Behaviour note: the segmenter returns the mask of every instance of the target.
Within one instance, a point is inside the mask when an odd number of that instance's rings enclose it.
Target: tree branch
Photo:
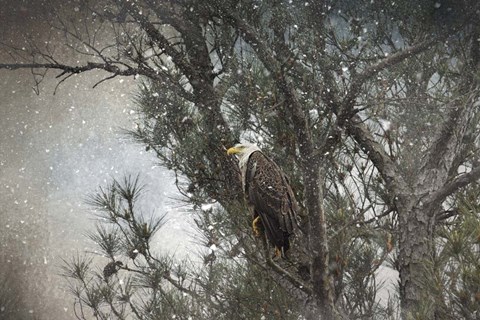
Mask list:
[[[381,60],[374,64],[369,66],[355,77],[352,81],[348,92],[345,98],[343,103],[344,107],[349,108],[353,108],[354,103],[365,81],[377,74],[381,71],[387,68],[397,64],[403,61],[408,58],[426,50],[434,44],[440,40],[438,38],[434,38],[429,40],[423,41],[405,49],[395,53]]]
[[[95,70],[102,70],[111,73],[112,75],[96,83],[93,87],[97,86],[101,83],[117,76],[128,76],[141,75],[153,80],[157,80],[161,82],[166,80],[173,84],[172,90],[173,90],[182,97],[190,101],[195,101],[195,97],[190,93],[179,86],[172,77],[162,72],[158,72],[146,66],[130,67],[121,68],[114,63],[103,63],[87,62],[85,65],[77,66],[66,65],[61,63],[22,63],[0,64],[0,69],[12,70],[29,69],[50,69],[61,70],[61,73],[56,76],[56,78],[62,78],[55,89],[68,78],[72,75]]]
[[[133,18],[135,19],[151,40],[157,43],[159,47],[164,48],[165,52],[171,57],[173,61],[186,76],[190,79],[195,74],[193,66],[186,60],[184,55],[179,51],[175,49],[165,36],[147,19],[146,15],[140,13],[138,7],[132,3],[132,5],[128,5],[128,11]]]
[[[429,150],[421,167],[421,175],[418,179],[418,187],[422,189],[418,190],[425,194],[429,194],[432,190],[428,190],[428,186],[437,186],[436,192],[444,188],[438,186],[444,186],[450,178],[449,173],[451,174],[457,156],[462,148],[463,140],[471,120],[475,108],[474,104],[477,94],[473,91],[466,99],[465,103],[459,106],[455,105],[455,101],[451,106],[451,109],[448,115]]]
[[[222,16],[223,15],[233,28],[239,30],[241,34],[247,43],[249,43],[258,55],[260,60],[262,61],[266,69],[270,71],[276,77],[281,77],[281,66],[280,62],[276,58],[277,56],[275,52],[266,44],[266,40],[262,39],[257,31],[253,27],[248,24],[241,18],[230,11],[226,10],[221,12]]]
[[[344,125],[346,128],[347,133],[355,139],[365,153],[375,166],[386,183],[388,189],[394,194],[404,193],[409,188],[402,176],[398,171],[397,165],[392,160],[384,148],[384,146],[375,139],[372,133],[364,123],[359,115],[355,114],[349,121],[345,121]]]
[[[57,63],[20,63],[4,64],[0,64],[0,69],[12,70],[27,69],[43,69],[41,68],[49,69],[53,69],[62,70],[62,73],[61,73],[55,77],[59,78],[67,74],[76,74],[92,70],[102,70],[124,76],[129,76],[142,73],[141,69],[132,68],[126,69],[122,69],[117,66],[113,64],[88,62],[86,65],[80,66],[71,66],[63,64]]]
[[[441,188],[428,196],[426,200],[427,203],[442,203],[446,197],[452,194],[461,188],[466,186],[471,183],[479,179],[480,179],[480,167],[476,167],[469,172],[461,175],[456,178],[449,183],[446,184]]]

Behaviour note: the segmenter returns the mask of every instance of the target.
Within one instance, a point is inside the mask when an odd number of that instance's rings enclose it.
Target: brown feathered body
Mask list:
[[[255,146],[240,156],[240,166],[242,174],[242,182],[247,202],[254,219],[258,216],[260,216],[264,231],[269,241],[284,254],[290,248],[289,237],[297,230],[297,224],[296,217],[298,210],[298,206],[288,180],[286,176],[277,164],[265,155]]]

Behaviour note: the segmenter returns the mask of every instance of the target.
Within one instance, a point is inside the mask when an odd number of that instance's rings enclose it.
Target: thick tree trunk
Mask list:
[[[458,169],[453,166],[456,157],[461,151],[463,138],[467,130],[469,121],[472,117],[473,108],[464,105],[452,109],[438,134],[436,139],[430,148],[429,153],[420,169],[412,192],[406,192],[398,197],[397,206],[399,217],[399,255],[400,293],[403,319],[408,319],[414,310],[424,304],[428,303],[429,295],[425,284],[433,281],[427,271],[428,265],[435,253],[433,242],[435,222],[435,214],[440,208],[445,199],[455,188],[450,188],[449,181],[453,178],[449,176]],[[427,315],[429,318],[433,317],[434,310],[429,311],[433,314]]]
[[[310,268],[313,292],[320,312],[320,319],[325,320],[333,319],[333,300],[331,292],[331,286],[328,268],[328,241],[327,237],[325,216],[323,204],[323,192],[322,188],[324,179],[324,171],[321,165],[312,164],[310,168],[305,168],[305,200],[306,206],[309,210],[308,223],[308,237],[309,249],[312,258]]]
[[[233,158],[226,155],[226,148],[234,145],[234,139],[225,120],[222,115],[221,108],[221,102],[222,98],[215,89],[213,72],[214,68],[207,46],[203,38],[203,31],[199,16],[192,14],[192,16],[185,20],[191,22],[187,29],[182,31],[186,47],[189,54],[189,58],[191,65],[195,67],[190,75],[189,81],[192,86],[196,104],[202,117],[202,126],[206,139],[206,147],[204,155],[211,166],[211,171],[217,179],[212,178],[211,196],[216,199],[226,208],[235,200],[236,202],[243,203],[243,192],[239,179],[231,178],[238,176],[239,172],[236,171],[236,165],[233,164]],[[217,184],[221,185],[220,189]],[[220,191],[220,193],[214,193]]]
[[[424,281],[428,278],[427,269],[429,261],[432,257],[434,220],[433,215],[425,208],[415,203],[410,199],[403,199],[404,202],[398,205],[399,221],[399,248],[398,265],[400,276],[400,291],[402,315],[402,319],[409,319],[413,313],[428,297],[428,293]]]

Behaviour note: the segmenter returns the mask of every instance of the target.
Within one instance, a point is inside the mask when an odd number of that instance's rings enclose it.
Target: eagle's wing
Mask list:
[[[296,211],[297,207],[292,190],[288,183],[288,179],[277,165],[260,151],[256,151],[251,154],[248,160],[245,175],[245,188],[247,200],[261,218],[263,224],[267,233],[269,240],[279,247],[288,247],[288,236],[294,232],[296,227]]]

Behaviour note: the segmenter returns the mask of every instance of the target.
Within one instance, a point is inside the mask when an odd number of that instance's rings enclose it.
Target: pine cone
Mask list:
[[[105,280],[108,280],[108,278],[117,273],[121,266],[123,266],[123,263],[120,261],[111,261],[113,262],[109,262],[105,267],[104,266],[103,273]]]

